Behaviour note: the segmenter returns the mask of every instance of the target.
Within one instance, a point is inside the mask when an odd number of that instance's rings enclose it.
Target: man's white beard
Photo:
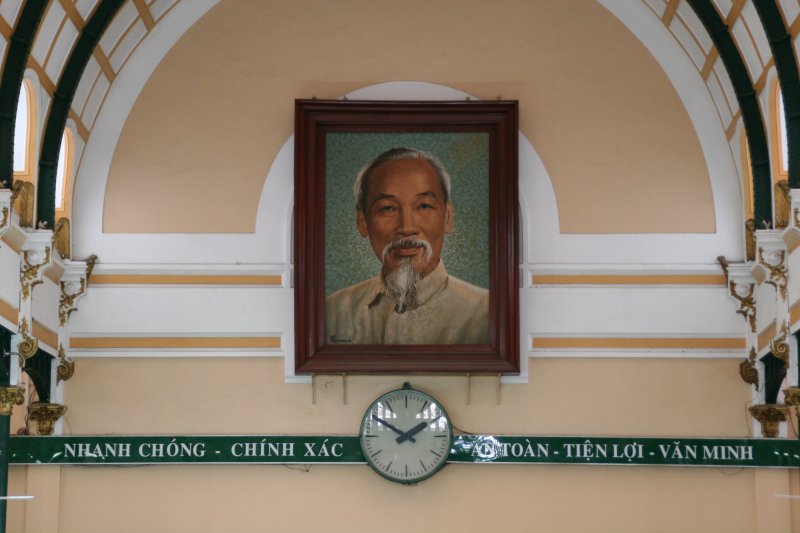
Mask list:
[[[384,266],[382,270],[382,280],[387,293],[394,303],[396,312],[402,314],[408,310],[418,308],[417,295],[417,284],[423,277],[420,271],[414,268],[412,257],[404,258],[396,269],[392,270],[387,266],[386,257],[390,251],[397,248],[420,246],[426,250],[423,258],[426,264],[432,257],[432,248],[427,241],[418,239],[406,239],[391,243],[384,248],[382,256]]]

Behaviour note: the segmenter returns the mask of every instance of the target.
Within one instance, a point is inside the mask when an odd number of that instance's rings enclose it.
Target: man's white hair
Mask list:
[[[427,152],[413,148],[401,147],[396,147],[382,153],[371,160],[361,169],[356,178],[354,185],[354,193],[357,210],[364,211],[369,183],[373,171],[383,163],[392,160],[416,159],[426,161],[432,165],[438,175],[444,195],[444,203],[448,204],[451,193],[451,180],[449,174],[439,159]]]

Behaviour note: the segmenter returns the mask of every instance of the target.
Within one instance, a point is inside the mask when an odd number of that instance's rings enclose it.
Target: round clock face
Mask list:
[[[405,388],[387,393],[376,400],[365,413],[360,430],[360,443],[366,461],[376,472],[392,481],[409,484],[421,481],[431,476],[445,464],[452,444],[452,431],[449,418],[439,403],[429,395],[410,388]]]

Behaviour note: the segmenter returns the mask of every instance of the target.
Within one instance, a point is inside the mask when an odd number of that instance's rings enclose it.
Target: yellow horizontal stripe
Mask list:
[[[768,346],[770,341],[775,337],[776,331],[776,325],[774,320],[768,327],[759,334],[758,339],[758,347],[760,351]]]
[[[666,349],[670,348],[679,349],[745,349],[745,338],[533,338],[533,348],[592,348],[615,349]]]
[[[162,348],[281,348],[281,337],[72,337],[70,341],[70,348],[103,348],[107,349],[116,348],[143,348],[147,349]]]
[[[91,284],[150,284],[183,285],[187,284],[196,285],[280,285],[282,280],[280,275],[161,275],[127,274],[97,274],[92,276],[90,280]]]
[[[630,284],[653,285],[669,284],[686,285],[726,285],[726,280],[723,274],[716,275],[709,275],[533,275],[533,284]]]
[[[41,324],[34,319],[31,334],[43,343],[54,348],[58,348],[58,338],[57,333]],[[0,316],[13,323],[18,324],[18,310],[3,300],[0,300]]]
[[[32,333],[33,336],[42,342],[54,348],[58,348],[58,337],[56,333],[42,325],[35,320],[33,320]]]

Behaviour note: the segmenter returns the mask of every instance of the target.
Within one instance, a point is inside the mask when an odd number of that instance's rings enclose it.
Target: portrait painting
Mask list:
[[[296,372],[476,372],[513,373],[518,371],[516,220],[516,102],[363,102],[310,100],[296,103],[295,272]]]

